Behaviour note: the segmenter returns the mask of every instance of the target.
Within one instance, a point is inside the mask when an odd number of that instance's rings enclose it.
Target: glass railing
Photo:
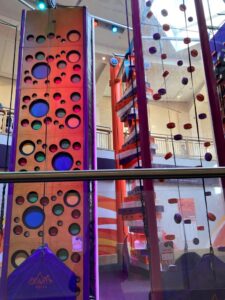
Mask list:
[[[96,170],[61,172],[0,172],[1,213],[0,224],[2,228],[0,258],[2,264],[1,273],[1,299],[89,299],[149,299],[149,295],[154,299],[220,299],[225,299],[225,259],[224,255],[225,247],[224,229],[225,225],[225,212],[223,191],[225,172],[225,168],[173,168],[162,169]],[[154,221],[156,225],[158,244],[154,244]],[[154,214],[149,203],[155,205]],[[156,222],[150,217],[155,216]],[[151,189],[147,189],[149,182]]]

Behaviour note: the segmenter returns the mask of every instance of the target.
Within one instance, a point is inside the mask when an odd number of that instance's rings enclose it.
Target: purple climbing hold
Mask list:
[[[201,119],[202,120],[207,118],[207,115],[204,113],[202,113],[198,115],[199,119]]]
[[[206,152],[205,155],[205,160],[207,161],[211,161],[212,159],[212,154],[208,152]]]
[[[182,220],[182,216],[178,213],[177,212],[174,216],[174,221],[178,224],[180,224]]]
[[[177,134],[175,135],[174,136],[174,140],[179,141],[177,140],[182,140],[182,138],[183,138],[181,134]]]
[[[153,35],[153,39],[156,40],[160,40],[161,36],[159,33],[154,33]]]
[[[182,83],[183,85],[187,85],[188,83],[188,78],[187,77],[183,77],[182,79]]]
[[[183,65],[183,61],[182,60],[178,60],[177,63],[178,66],[182,66]]]
[[[155,54],[157,51],[156,47],[152,46],[154,47],[150,47],[149,50],[150,55],[151,54]]]
[[[166,93],[166,89],[164,88],[160,88],[158,91],[159,94],[161,95],[165,95]]]

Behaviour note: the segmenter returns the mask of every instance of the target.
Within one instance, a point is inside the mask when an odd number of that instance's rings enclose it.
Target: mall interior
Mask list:
[[[73,300],[137,300],[225,300],[225,113],[225,0],[47,0],[0,0],[0,300]]]

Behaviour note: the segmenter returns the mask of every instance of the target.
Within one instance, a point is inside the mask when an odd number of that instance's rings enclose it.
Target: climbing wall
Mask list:
[[[88,85],[88,67],[91,47],[86,48],[88,37],[88,18],[85,8],[76,8],[72,9],[64,9],[50,10],[43,12],[37,11],[27,12],[24,22],[24,32],[22,29],[22,59],[19,63],[19,74],[16,109],[17,117],[14,138],[15,143],[13,156],[15,160],[11,169],[18,171],[57,171],[80,170],[89,168],[91,153],[88,138],[88,124],[92,118],[89,114],[90,108]],[[8,252],[8,275],[14,270],[39,247],[47,244],[60,260],[64,262],[77,276],[77,300],[86,298],[83,289],[84,283],[88,278],[89,268],[88,257],[84,256],[84,248],[88,254],[88,193],[87,184],[80,182],[62,182],[60,183],[37,183],[15,184],[12,191],[11,225]],[[88,294],[88,284],[85,284],[86,290]]]

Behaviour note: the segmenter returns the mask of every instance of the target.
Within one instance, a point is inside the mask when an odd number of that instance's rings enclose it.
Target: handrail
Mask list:
[[[66,171],[54,171],[32,172],[0,172],[0,183],[15,183],[38,182],[81,181],[109,180],[134,179],[168,179],[213,178],[225,177],[225,167],[219,167],[215,168],[171,168],[167,169],[163,168],[145,169],[139,169],[107,170],[88,170]]]

